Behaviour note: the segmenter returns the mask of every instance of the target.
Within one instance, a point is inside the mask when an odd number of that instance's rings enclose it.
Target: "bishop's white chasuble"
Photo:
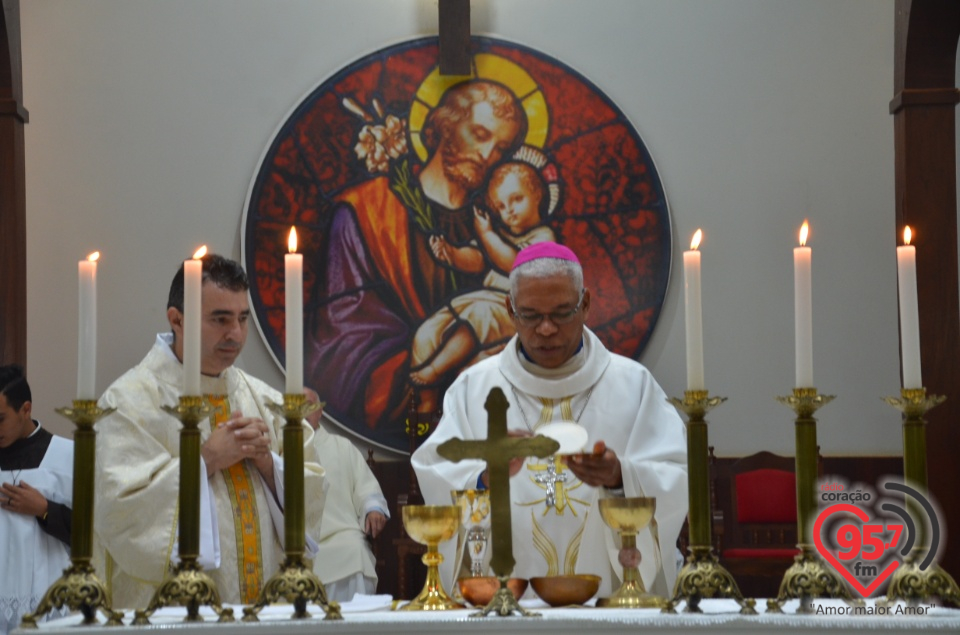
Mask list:
[[[450,504],[450,490],[474,488],[485,464],[477,459],[451,463],[438,456],[436,447],[450,438],[483,439],[487,436],[486,398],[492,388],[500,386],[508,400],[507,429],[535,432],[548,423],[572,420],[587,431],[589,447],[602,440],[621,460],[624,495],[656,497],[655,523],[638,535],[637,544],[642,556],[640,573],[649,591],[668,596],[676,578],[675,544],[687,510],[687,478],[685,433],[682,421],[651,374],[641,364],[607,351],[591,331],[584,329],[583,361],[571,373],[558,377],[536,376],[526,369],[515,337],[502,353],[464,371],[445,394],[442,420],[435,431],[411,457],[427,504]],[[597,500],[614,493],[581,483],[558,457],[540,458],[529,457],[510,483],[515,576],[524,578],[571,573],[592,573],[602,576],[600,595],[608,595],[619,586],[622,569],[618,562],[619,537],[601,521]],[[446,589],[453,585],[454,543],[442,545],[445,558],[441,571]]]

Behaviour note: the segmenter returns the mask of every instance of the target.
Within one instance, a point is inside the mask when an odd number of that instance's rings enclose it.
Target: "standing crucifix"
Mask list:
[[[487,462],[491,507],[492,554],[491,567],[500,582],[500,588],[491,601],[482,611],[471,616],[484,616],[493,611],[502,616],[509,616],[515,611],[525,616],[539,616],[522,608],[507,587],[507,581],[515,566],[512,543],[509,464],[512,459],[533,456],[542,458],[555,454],[559,449],[559,444],[556,440],[541,436],[530,438],[510,437],[507,432],[506,413],[509,404],[502,390],[496,386],[490,391],[484,406],[488,414],[487,440],[465,440],[457,438],[451,439],[438,446],[437,451],[440,456],[453,462],[468,458],[481,459]]]

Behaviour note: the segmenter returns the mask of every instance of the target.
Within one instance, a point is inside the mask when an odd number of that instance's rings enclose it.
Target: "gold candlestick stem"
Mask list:
[[[810,534],[810,528],[816,512],[816,482],[818,474],[818,453],[816,420],[812,415],[817,409],[833,400],[835,396],[819,395],[815,388],[794,388],[792,396],[776,397],[778,401],[793,409],[796,414],[795,427],[795,469],[797,508],[797,531],[800,553],[785,573],[776,599],[767,599],[767,613],[782,613],[782,606],[789,598],[797,598],[801,601],[796,613],[807,614],[813,613],[812,600],[817,597],[842,599],[851,604],[862,604],[862,599],[854,598],[848,586],[835,570],[825,565],[814,548]]]
[[[699,603],[704,598],[728,598],[736,600],[741,608],[740,613],[746,615],[756,615],[755,600],[744,598],[731,574],[720,564],[712,545],[712,515],[709,486],[708,437],[705,413],[726,400],[725,396],[709,398],[707,390],[685,391],[683,400],[672,398],[668,401],[687,415],[688,477],[690,552],[675,584],[673,597],[662,610],[666,613],[675,613],[675,605],[681,600],[685,601],[684,612],[700,613]]]
[[[266,605],[276,603],[281,597],[294,606],[293,619],[305,619],[311,617],[306,607],[311,602],[319,605],[325,613],[325,620],[343,620],[338,602],[328,600],[323,583],[304,562],[305,542],[305,512],[303,434],[303,418],[322,406],[308,401],[304,393],[284,394],[284,405],[269,403],[270,410],[286,418],[283,429],[284,467],[284,538],[285,558],[278,572],[267,581],[255,603],[243,609],[243,622],[257,622],[259,613]]]
[[[92,553],[96,434],[93,424],[114,410],[98,408],[96,400],[74,400],[72,408],[57,408],[57,412],[75,423],[72,506],[71,519],[71,564],[46,592],[34,611],[22,616],[21,629],[35,629],[39,618],[55,608],[66,606],[73,611],[81,611],[83,617],[82,626],[97,625],[96,613],[99,608],[108,617],[107,626],[122,626],[123,613],[112,610],[104,584],[97,576],[91,563]]]
[[[199,606],[210,606],[218,616],[218,622],[230,622],[234,621],[232,608],[222,606],[219,594],[213,580],[203,572],[199,563],[200,523],[200,436],[199,423],[210,416],[211,408],[200,395],[180,396],[178,407],[163,406],[164,410],[181,420],[180,453],[179,523],[178,544],[179,562],[175,568],[173,576],[162,583],[157,589],[146,609],[135,611],[134,625],[149,625],[149,618],[158,608],[179,605],[188,609],[184,622],[200,622],[204,620],[199,614]]]
[[[910,496],[907,500],[907,508],[918,530],[916,545],[907,556],[905,560],[893,573],[884,604],[889,604],[897,600],[904,600],[912,604],[929,603],[932,598],[939,598],[944,602],[960,607],[960,589],[954,579],[934,561],[922,568],[922,563],[931,547],[925,514],[914,497]],[[885,397],[886,402],[904,413],[903,432],[904,476],[907,483],[919,489],[921,493],[926,494],[928,485],[926,442],[926,412],[944,402],[947,397],[940,395],[927,396],[925,388],[911,389],[903,388],[901,392],[901,398]]]

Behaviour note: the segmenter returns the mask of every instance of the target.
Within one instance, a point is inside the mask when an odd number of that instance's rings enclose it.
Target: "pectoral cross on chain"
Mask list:
[[[534,476],[534,481],[539,485],[545,486],[546,495],[545,504],[547,508],[556,507],[556,483],[564,484],[567,480],[567,474],[561,470],[558,474],[555,461],[550,460],[541,469],[544,471]]]
[[[511,459],[532,456],[541,458],[551,456],[559,450],[559,444],[556,440],[541,436],[531,438],[511,437],[507,436],[506,412],[509,404],[502,390],[496,386],[490,391],[484,406],[488,414],[487,440],[475,440],[451,439],[438,446],[437,451],[441,456],[453,462],[469,458],[481,459],[487,462],[491,506],[492,548],[491,568],[501,581],[501,589],[482,614],[495,609],[501,615],[508,615],[514,610],[523,612],[506,587],[506,581],[514,569],[515,563],[512,545],[509,463]],[[509,596],[510,606],[493,606],[500,600],[507,602],[503,595]]]

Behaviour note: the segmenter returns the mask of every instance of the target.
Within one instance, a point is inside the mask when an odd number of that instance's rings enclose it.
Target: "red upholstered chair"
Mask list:
[[[796,523],[797,518],[795,468],[794,458],[776,455],[769,452],[761,452],[730,463],[722,480],[728,482],[730,507],[724,511],[724,526],[723,547],[720,554],[722,564],[734,577],[746,597],[776,597],[784,573],[793,562],[793,557],[798,553]]]

